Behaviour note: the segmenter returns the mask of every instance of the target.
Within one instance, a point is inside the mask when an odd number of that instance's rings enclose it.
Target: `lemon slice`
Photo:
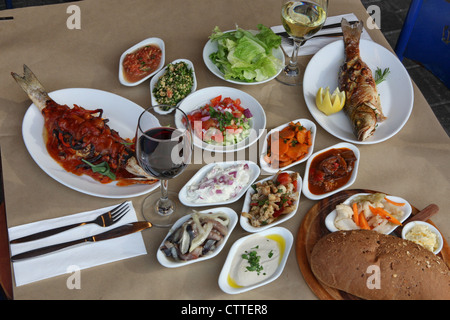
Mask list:
[[[316,105],[319,110],[325,114],[328,115],[338,112],[344,107],[345,101],[345,92],[341,92],[337,87],[330,96],[329,86],[324,89],[320,87],[316,95]]]

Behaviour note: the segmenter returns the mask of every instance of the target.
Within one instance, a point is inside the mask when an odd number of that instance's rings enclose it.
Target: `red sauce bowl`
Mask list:
[[[119,65],[119,80],[122,85],[129,86],[135,86],[140,84],[148,79],[154,75],[162,69],[165,63],[165,45],[163,40],[159,38],[152,37],[144,40],[136,44],[128,49],[121,55]],[[127,76],[126,76],[123,63],[127,56],[128,55],[133,53],[146,46],[153,46],[158,47],[161,51],[161,57],[158,65],[153,67],[151,71],[144,76],[139,79],[140,80],[132,81],[128,80]]]
[[[315,153],[309,158],[307,162],[303,181],[304,181],[302,189],[303,194],[308,198],[312,200],[320,200],[347,188],[355,182],[357,175],[360,158],[360,153],[358,148],[354,145],[346,142],[342,142],[319,151]],[[345,184],[339,184],[338,187],[332,190],[318,194],[314,190],[314,188],[311,188],[310,182],[311,166],[314,160],[324,154],[328,152],[333,149],[347,149],[352,150],[356,159],[353,164],[353,168],[349,177]]]

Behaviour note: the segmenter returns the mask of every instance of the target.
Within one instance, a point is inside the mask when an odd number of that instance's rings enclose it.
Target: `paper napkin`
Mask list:
[[[148,254],[140,231],[129,235],[104,241],[84,243],[45,255],[13,262],[14,275],[16,287],[44,279],[64,274],[70,274],[75,270],[80,270],[120,260],[146,254]],[[128,201],[131,210],[117,223],[109,227],[101,227],[95,224],[90,224],[75,228],[43,239],[17,244],[11,244],[11,254],[13,255],[37,248],[83,238],[107,231],[121,225],[137,221],[136,213],[131,201]],[[41,231],[65,225],[93,220],[100,214],[104,213],[118,205],[118,204],[112,206],[53,219],[44,220],[24,225],[9,228],[9,236],[11,240]]]
[[[298,52],[298,55],[310,55],[314,54],[319,50],[328,44],[333,42],[337,40],[341,40],[342,36],[340,37],[321,37],[309,39],[303,46],[301,46]],[[354,21],[359,19],[352,13],[348,14],[327,17],[325,25],[337,23],[341,22],[343,17],[349,21]],[[318,31],[316,35],[332,33],[341,32],[341,27],[333,28]],[[286,44],[282,42],[282,47],[287,56],[290,57],[292,54],[293,46]],[[284,26],[280,25],[278,26],[270,27],[275,33],[280,32],[285,32]],[[372,40],[370,36],[367,31],[363,28],[361,39]]]

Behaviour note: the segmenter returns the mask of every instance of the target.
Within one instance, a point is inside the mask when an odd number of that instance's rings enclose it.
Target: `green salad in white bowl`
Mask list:
[[[204,47],[203,56],[204,61],[209,70],[219,77],[231,83],[244,84],[257,84],[264,83],[273,79],[280,73],[284,66],[285,61],[284,54],[281,48],[281,37],[277,35],[269,28],[259,23],[258,27],[259,31],[239,29],[223,32],[216,26],[211,34],[210,39]]]

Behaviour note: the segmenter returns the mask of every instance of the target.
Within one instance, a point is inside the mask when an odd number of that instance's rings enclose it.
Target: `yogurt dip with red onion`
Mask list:
[[[233,165],[225,168],[224,168],[219,165],[215,165],[197,184],[193,184],[187,187],[187,198],[190,202],[197,203],[213,203],[227,201],[232,199],[245,187],[246,187],[250,179],[250,169],[247,163]]]

